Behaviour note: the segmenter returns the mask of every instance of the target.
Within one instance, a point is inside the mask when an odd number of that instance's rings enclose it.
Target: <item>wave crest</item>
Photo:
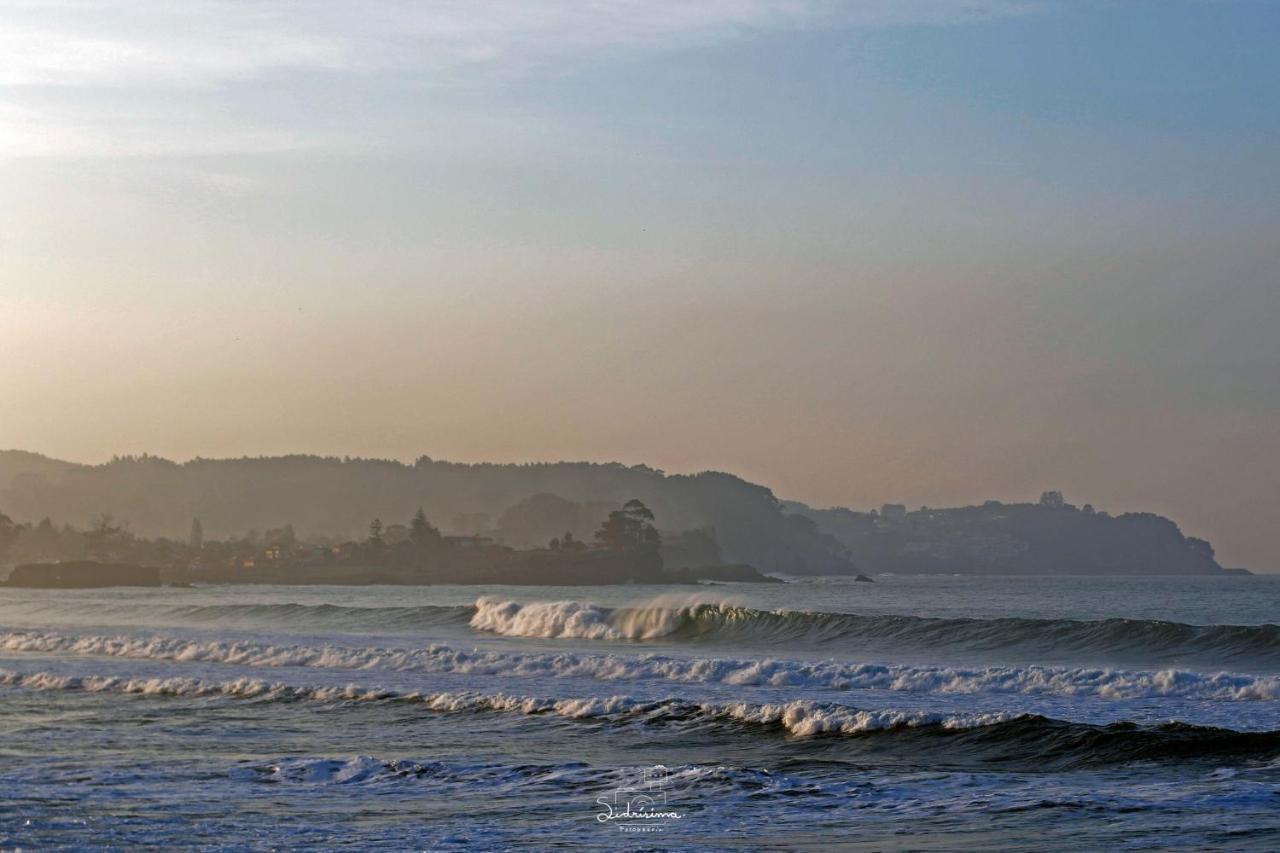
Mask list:
[[[739,608],[728,599],[709,602],[696,594],[692,596],[664,595],[638,605],[613,609],[574,601],[538,602],[521,603],[489,596],[478,598],[469,624],[474,629],[510,636],[556,639],[626,640],[641,641],[667,637],[689,628],[691,621],[708,612],[730,613]]]
[[[0,651],[212,663],[253,667],[289,667],[467,674],[500,677],[543,677],[588,678],[604,681],[657,681],[838,690],[872,689],[911,693],[1052,695],[1111,699],[1174,698],[1225,701],[1280,700],[1280,676],[1222,672],[1202,673],[1176,669],[1148,670],[1038,666],[965,667],[717,657],[691,658],[662,656],[462,650],[438,643],[423,649],[256,644],[249,642],[205,641],[169,637],[79,636],[50,633],[14,632],[0,635]]]
[[[1273,663],[1280,652],[1280,626],[1274,624],[1198,626],[1172,622],[1115,618],[1095,621],[1017,618],[935,618],[898,615],[866,615],[783,610],[769,611],[742,606],[732,601],[674,600],[663,597],[644,604],[613,609],[574,601],[521,603],[493,598],[479,598],[469,624],[475,629],[510,636],[625,641],[669,640],[747,645],[819,647],[855,644],[895,648],[957,648],[969,650],[1021,649],[1028,652],[1144,655],[1160,659],[1185,657],[1206,660],[1258,659]]]
[[[1030,765],[1083,766],[1138,760],[1191,760],[1229,757],[1261,762],[1280,756],[1280,731],[1244,732],[1174,722],[1145,727],[1126,722],[1096,725],[1002,712],[961,714],[856,708],[838,704],[803,700],[774,704],[690,702],[673,698],[651,701],[622,696],[561,698],[460,692],[410,693],[356,685],[314,687],[294,686],[251,679],[215,682],[184,678],[132,678],[113,676],[74,676],[44,672],[22,673],[0,670],[0,686],[37,690],[108,692],[170,697],[220,697],[278,702],[314,701],[329,703],[396,703],[441,713],[511,713],[530,717],[699,728],[714,725],[742,730],[777,731],[793,737],[834,739],[838,747],[854,750],[902,749],[919,758],[921,752],[937,751],[939,761],[954,764],[967,760],[988,763],[1024,762]]]

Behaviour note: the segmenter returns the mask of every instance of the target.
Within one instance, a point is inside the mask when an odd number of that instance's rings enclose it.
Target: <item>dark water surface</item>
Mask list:
[[[389,848],[820,849],[836,841],[869,849],[1280,849],[1280,628],[1280,577],[1080,579],[881,577],[875,585],[819,578],[782,586],[724,585],[675,594],[655,588],[309,588],[246,586],[182,590],[0,591],[0,847]]]

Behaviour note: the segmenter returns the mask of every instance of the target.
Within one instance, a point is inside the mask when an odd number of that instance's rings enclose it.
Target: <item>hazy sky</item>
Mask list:
[[[1212,538],[1225,565],[1280,567],[1280,3],[1215,1],[667,0],[250,3],[201,0],[99,3],[0,1],[0,444],[88,462],[142,450],[175,458],[299,452],[468,460],[614,459],[677,471],[727,469],[816,505],[953,504],[992,498],[1033,499],[1047,487],[1113,511],[1148,509],[1171,514],[1188,533]]]

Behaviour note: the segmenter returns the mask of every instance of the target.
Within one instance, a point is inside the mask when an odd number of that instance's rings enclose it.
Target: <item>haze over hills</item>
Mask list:
[[[1185,536],[1172,520],[1149,512],[1126,513],[1115,516],[1086,504],[1080,508],[1067,503],[1059,492],[1045,492],[1039,502],[1010,504],[990,500],[982,505],[946,509],[924,508],[909,513],[904,505],[888,505],[866,513],[842,508],[818,510],[796,503],[786,503],[786,510],[816,520],[819,530],[839,538],[863,571],[932,574],[962,573],[1024,575],[1207,574],[1223,571],[1208,540]]]
[[[1222,571],[1208,542],[1184,536],[1173,521],[1148,513],[1110,514],[1072,506],[1051,492],[1038,505],[989,502],[979,507],[909,512],[897,505],[866,513],[841,508],[819,509],[777,499],[768,488],[719,471],[675,476],[644,466],[574,462],[523,464],[459,464],[422,457],[412,464],[385,460],[304,456],[174,461],[150,456],[118,458],[103,465],[84,465],[13,450],[0,452],[0,510],[16,520],[84,524],[98,514],[109,513],[139,535],[184,537],[196,517],[210,536],[235,536],[250,530],[292,525],[302,537],[359,537],[374,516],[390,523],[404,521],[418,505],[447,533],[491,535],[511,546],[533,547],[567,531],[586,538],[609,509],[637,497],[654,510],[660,527],[674,541],[690,542],[673,534],[695,530],[712,535],[724,560],[754,565],[766,571],[795,574],[848,574],[856,571],[1041,574],[1202,574]]]
[[[456,534],[497,533],[504,520],[517,539],[545,541],[570,529],[591,531],[598,522],[593,513],[637,497],[652,509],[661,528],[669,533],[713,527],[725,561],[750,563],[766,570],[802,574],[842,574],[856,571],[840,543],[807,518],[787,514],[769,489],[720,472],[672,476],[644,466],[571,462],[528,464],[460,464],[421,458],[412,464],[383,460],[295,456],[174,462],[151,456],[120,458],[102,465],[79,465],[20,451],[0,451],[0,510],[17,520],[53,519],[82,525],[99,513],[110,513],[139,535],[185,537],[193,519],[199,517],[207,535],[220,537],[290,524],[303,536],[362,537],[372,518],[405,522],[419,505],[443,531]],[[573,522],[552,511],[541,534],[514,524],[513,515],[528,517],[528,498],[551,494],[572,504]],[[534,501],[534,511],[549,502]]]

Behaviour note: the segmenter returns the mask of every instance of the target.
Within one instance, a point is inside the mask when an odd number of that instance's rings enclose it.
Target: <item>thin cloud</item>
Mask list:
[[[278,70],[338,71],[399,69],[427,74],[459,70],[526,71],[604,51],[681,48],[774,30],[820,26],[879,27],[913,24],[944,24],[1025,12],[1031,4],[1014,0],[708,0],[697,2],[661,0],[592,0],[588,2],[500,0],[461,2],[333,2],[313,4],[250,4],[217,0],[185,0],[181,3],[128,0],[121,3],[8,3],[0,8],[0,86],[202,86],[243,80]]]
[[[333,143],[299,112],[311,93],[398,79],[437,87],[494,85],[531,75],[573,72],[622,53],[683,50],[779,31],[826,27],[877,28],[911,24],[943,25],[1022,13],[1033,7],[1024,0],[603,0],[493,0],[402,2],[245,3],[226,0],[126,0],[115,2],[0,0],[0,90],[6,90],[0,156],[138,156],[273,151]],[[279,110],[253,113],[239,109],[240,95],[260,80],[270,80],[291,97]]]

